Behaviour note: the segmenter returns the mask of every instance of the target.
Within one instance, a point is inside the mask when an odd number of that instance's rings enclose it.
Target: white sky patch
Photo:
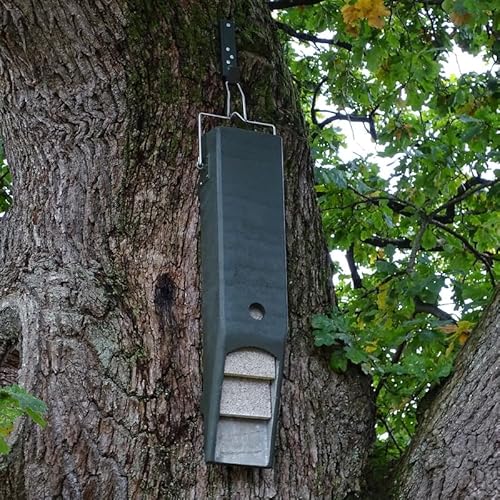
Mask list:
[[[442,70],[442,74],[447,77],[454,76],[458,77],[466,73],[474,71],[474,72],[481,73],[491,71],[494,65],[493,61],[485,61],[484,54],[482,54],[475,56],[463,51],[455,43],[454,45],[453,52],[449,53],[449,56],[447,60],[443,65]]]

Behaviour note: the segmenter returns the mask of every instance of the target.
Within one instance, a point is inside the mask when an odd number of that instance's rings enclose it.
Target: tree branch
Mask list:
[[[441,309],[437,306],[433,304],[426,303],[422,301],[416,296],[414,300],[415,308],[415,313],[425,313],[430,314],[436,317],[441,320],[445,321],[449,321],[456,322],[452,315]]]
[[[394,238],[386,238],[377,236],[373,236],[360,241],[364,243],[377,247],[385,247],[389,245],[393,245],[399,249],[412,249],[412,241],[408,238],[392,239]],[[432,248],[426,250],[428,251],[443,251],[443,245],[438,245]]]
[[[329,113],[333,115],[319,123],[319,127],[323,128],[328,125],[334,121],[339,120],[346,120],[354,122],[362,122],[369,123],[370,118],[364,115],[351,114],[335,112],[328,110],[319,110],[315,109],[316,114],[318,112]]]
[[[353,288],[358,289],[363,288],[362,281],[357,268],[354,257],[354,244],[352,244],[347,251],[346,255],[346,259],[348,263],[353,283]]]
[[[294,29],[290,26],[284,23],[275,20],[275,25],[280,29],[289,35],[300,40],[316,43],[327,44],[336,46],[348,50],[352,50],[352,45],[346,42],[339,41],[334,39],[330,39],[322,38],[316,36],[309,33],[301,32]]]
[[[378,106],[373,109],[368,116],[362,115],[344,113],[334,112],[330,110],[320,110],[316,109],[316,101],[322,85],[329,79],[327,77],[323,77],[318,83],[314,90],[311,108],[311,118],[313,123],[322,129],[334,121],[339,120],[345,120],[351,122],[361,122],[369,124],[369,132],[373,140],[376,141],[377,137],[374,120],[374,116]],[[333,115],[319,123],[315,114],[319,112],[328,113]]]
[[[434,218],[430,218],[430,222],[461,241],[468,250],[479,260],[485,265],[486,270],[488,274],[493,287],[496,288],[496,279],[491,267],[489,256],[487,256],[478,251],[475,247],[468,242],[466,238],[444,224]]]
[[[455,196],[432,212],[431,215],[434,219],[444,223],[452,223],[455,217],[455,211],[456,205],[474,193],[487,187],[490,187],[499,183],[500,179],[496,179],[491,181],[477,177],[473,177],[459,187]],[[446,211],[445,215],[438,215],[441,211]]]
[[[314,124],[319,127],[319,122],[317,121],[316,112],[316,101],[322,86],[327,80],[328,79],[327,77],[323,77],[318,83],[315,88],[313,94],[312,102],[311,107],[311,119]]]
[[[274,1],[269,1],[268,4],[270,9],[273,10],[286,9],[295,7],[304,6],[314,5],[322,2],[323,0],[283,0],[278,0]]]
[[[346,187],[368,203],[378,206],[380,201],[388,201],[388,207],[395,212],[402,215],[407,216],[412,216],[418,209],[416,206],[409,202],[396,197],[392,195],[390,196],[382,196],[370,197],[365,195],[357,190],[351,186]],[[408,212],[409,208],[413,211]]]

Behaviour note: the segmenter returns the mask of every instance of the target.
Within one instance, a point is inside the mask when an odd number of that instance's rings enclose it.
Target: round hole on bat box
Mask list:
[[[257,303],[252,303],[249,307],[249,314],[252,319],[257,320],[261,320],[264,318],[265,314],[265,309],[261,304]]]

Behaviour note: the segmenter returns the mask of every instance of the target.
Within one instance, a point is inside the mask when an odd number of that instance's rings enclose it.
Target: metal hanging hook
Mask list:
[[[225,82],[226,96],[226,116],[229,117],[232,115],[231,110],[231,96],[230,85],[227,79]],[[247,117],[246,102],[246,98],[242,88],[239,82],[237,82],[236,85],[240,93],[241,98],[242,110],[243,115],[237,114],[242,117],[245,122],[248,118]]]
[[[224,79],[224,83],[226,94],[225,111],[225,115],[201,112],[198,115],[198,158],[197,165],[199,169],[203,168],[202,133],[202,119],[204,116],[226,120],[232,120],[235,116],[245,123],[258,126],[271,128],[274,136],[276,133],[276,128],[274,124],[249,120],[247,115],[246,98],[239,80],[240,76],[239,70],[237,64],[237,57],[234,28],[234,22],[227,20],[220,20],[220,27],[221,58],[222,66],[222,72]],[[240,94],[241,102],[241,112],[231,110],[231,90],[230,85],[236,85]]]

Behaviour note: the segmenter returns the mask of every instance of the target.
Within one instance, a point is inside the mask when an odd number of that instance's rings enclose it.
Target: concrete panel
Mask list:
[[[267,381],[255,380],[239,378],[225,377],[223,381],[220,408],[220,416],[233,416],[254,419],[271,419],[271,383]]]
[[[225,418],[221,416],[217,426],[217,437],[215,451],[215,461],[232,464],[244,464],[250,466],[264,467],[268,465],[269,459],[271,427],[267,421],[248,419]]]
[[[235,351],[228,354],[225,359],[224,374],[229,376],[246,377],[256,379],[271,380],[275,379],[276,375],[275,357],[259,349],[246,348]]]

